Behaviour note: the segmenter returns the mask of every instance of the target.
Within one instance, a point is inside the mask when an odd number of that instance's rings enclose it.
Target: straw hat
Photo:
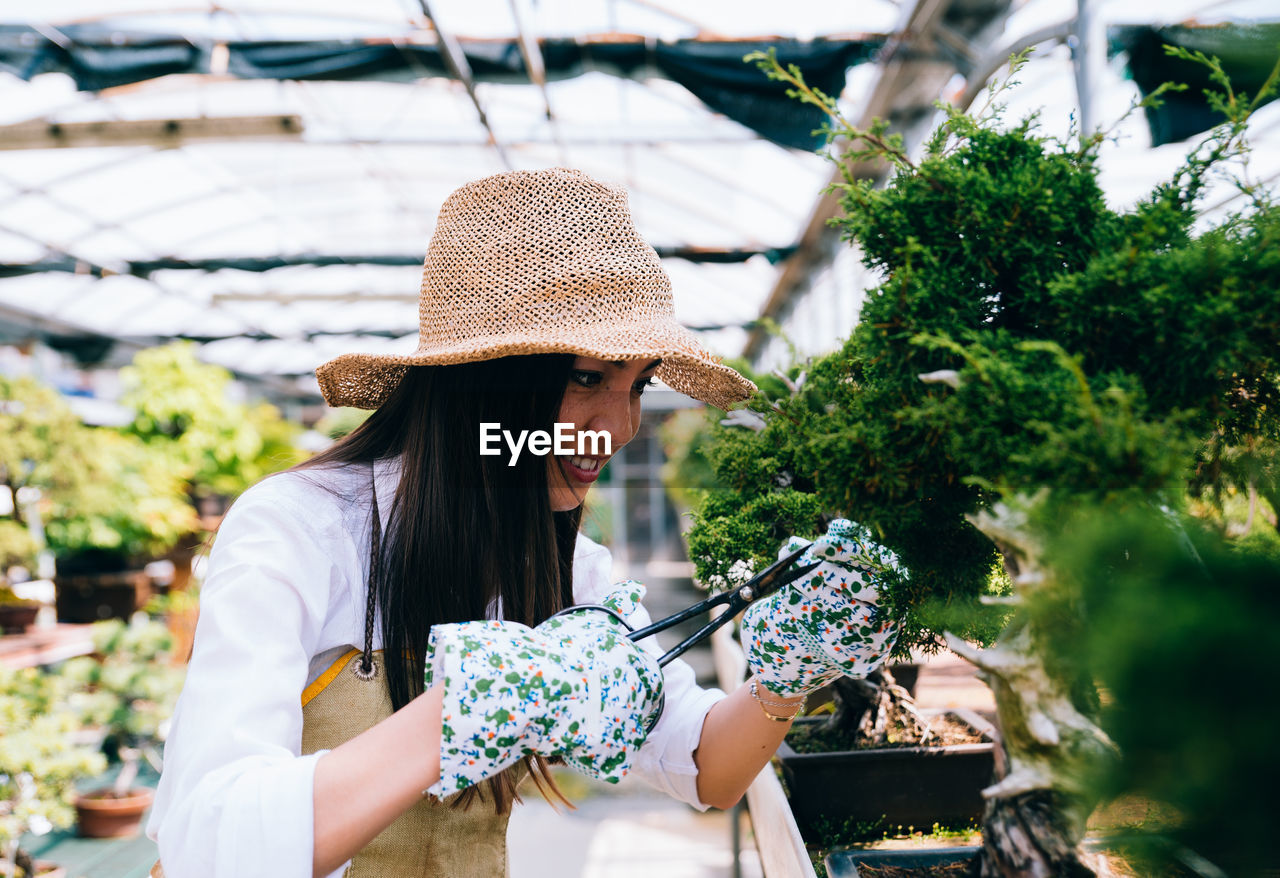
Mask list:
[[[655,375],[672,388],[725,410],[756,391],[753,383],[709,354],[675,318],[670,281],[654,249],[640,238],[632,222],[625,190],[569,168],[501,173],[461,186],[444,202],[426,255],[420,292],[420,334],[416,352],[405,356],[345,353],[315,370],[328,405],[376,409],[400,381],[409,366],[454,364],[536,353],[572,353],[610,361],[663,358]]]

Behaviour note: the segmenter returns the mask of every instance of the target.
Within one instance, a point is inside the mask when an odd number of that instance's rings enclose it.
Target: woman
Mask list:
[[[638,647],[619,635],[620,616],[634,628],[648,623],[637,588],[611,589],[609,552],[578,534],[582,501],[606,460],[637,433],[642,392],[655,376],[695,398],[726,408],[754,392],[754,384],[712,359],[674,319],[669,283],[657,256],[633,228],[624,191],[567,169],[505,173],[465,185],[444,202],[424,266],[418,350],[408,357],[343,355],[317,370],[328,403],[376,410],[362,427],[316,459],[246,490],[227,515],[211,555],[188,677],[166,747],[166,762],[149,825],[169,877],[499,875],[506,870],[505,827],[517,780],[530,770],[545,792],[544,760],[551,756],[611,781],[631,768],[661,789],[699,808],[732,806],[775,751],[807,692],[855,664],[847,652],[779,663],[770,644],[794,655],[832,638],[830,620],[810,628],[781,602],[759,602],[747,655],[757,678],[733,693],[700,689],[683,661],[657,669],[653,639]],[[526,441],[533,431],[554,432],[557,424],[596,434],[597,447],[541,455]],[[495,426],[504,439],[501,454],[481,454],[481,433]],[[882,643],[857,653],[870,669],[892,635],[886,627]],[[548,618],[572,604],[602,604],[611,609]],[[477,683],[480,664],[504,671]],[[554,682],[539,693],[528,694],[528,681]],[[871,606],[837,600],[842,612]]]

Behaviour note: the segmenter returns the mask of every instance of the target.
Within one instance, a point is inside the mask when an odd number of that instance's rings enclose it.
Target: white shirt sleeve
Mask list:
[[[168,878],[311,878],[313,857],[313,775],[320,753],[301,756],[301,694],[332,595],[346,588],[344,574],[324,549],[343,537],[336,519],[331,527],[318,523],[316,509],[303,510],[271,478],[241,495],[225,518],[211,553],[188,672],[165,747],[165,763],[146,833],[158,842],[161,860]]]
[[[702,811],[710,808],[697,797],[696,782],[698,770],[692,755],[698,748],[706,714],[716,702],[727,696],[718,688],[703,689],[697,685],[695,672],[685,661],[677,658],[663,668],[665,701],[660,719],[636,755],[634,770],[637,775],[659,790]],[[575,601],[579,603],[597,602],[611,590],[612,561],[609,551],[580,534],[575,551],[574,580]],[[641,605],[627,620],[634,629],[644,627],[652,621],[646,609]],[[642,648],[660,657],[666,650],[658,641],[659,634],[640,641]]]

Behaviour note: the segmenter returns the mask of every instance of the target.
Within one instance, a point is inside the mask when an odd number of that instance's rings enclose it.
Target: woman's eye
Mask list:
[[[650,377],[637,382],[633,387],[634,392],[638,395],[643,394],[646,388],[654,386],[654,378]]]
[[[590,387],[599,383],[602,379],[601,373],[576,369],[571,371],[571,377],[574,382],[585,387]]]

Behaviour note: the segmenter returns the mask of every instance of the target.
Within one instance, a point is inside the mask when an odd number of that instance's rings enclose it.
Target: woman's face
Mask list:
[[[552,507],[555,511],[569,511],[580,505],[608,459],[636,435],[641,418],[641,396],[662,360],[606,361],[580,355],[575,360],[556,422],[569,424],[576,447],[578,431],[595,431],[610,436],[609,454],[605,453],[604,444],[600,441],[594,454],[588,441],[585,456],[548,454],[549,478]]]

